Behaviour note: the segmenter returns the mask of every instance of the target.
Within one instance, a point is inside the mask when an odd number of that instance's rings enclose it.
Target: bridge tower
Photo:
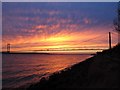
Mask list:
[[[10,53],[10,44],[7,44],[7,52]]]
[[[111,39],[111,32],[109,32],[109,49],[113,48],[112,47],[111,42],[112,42]]]

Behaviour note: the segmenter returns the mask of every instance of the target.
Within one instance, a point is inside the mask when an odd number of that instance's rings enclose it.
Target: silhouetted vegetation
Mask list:
[[[114,21],[114,27],[115,31],[119,32],[118,33],[118,44],[120,44],[120,2],[118,2],[117,17]]]

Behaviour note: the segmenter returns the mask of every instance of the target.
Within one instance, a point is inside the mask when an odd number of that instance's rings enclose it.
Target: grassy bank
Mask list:
[[[31,85],[28,89],[27,87],[28,90],[48,88],[48,89],[51,88],[117,88],[119,87],[118,82],[119,84],[119,73],[120,55],[120,45],[118,45],[116,46],[110,50],[105,50],[102,52],[98,53],[94,56],[93,57],[88,59],[69,68],[57,73],[55,73],[48,78],[42,78],[40,82],[36,84]]]

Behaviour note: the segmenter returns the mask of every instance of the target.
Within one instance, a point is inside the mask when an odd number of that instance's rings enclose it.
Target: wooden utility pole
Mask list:
[[[111,32],[109,32],[109,48],[110,50],[112,46],[111,43]]]

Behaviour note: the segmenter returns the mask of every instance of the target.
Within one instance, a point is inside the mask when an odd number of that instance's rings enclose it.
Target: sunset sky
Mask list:
[[[93,3],[95,2],[87,3],[89,2],[81,3],[83,2],[71,3],[64,3],[66,2],[60,3],[46,3],[39,2],[33,3],[34,2],[28,3],[22,2],[24,3],[2,3],[2,15],[3,13],[2,20],[3,35],[2,50],[6,52],[6,44],[9,43],[11,44],[11,50],[14,51],[23,51],[44,50],[50,49],[61,50],[69,49],[90,48],[108,48],[108,33],[109,31],[113,31],[113,20],[117,17],[116,13],[117,9],[117,3],[113,2],[106,2],[101,3],[99,2]],[[114,45],[118,39],[114,37],[112,40]]]

